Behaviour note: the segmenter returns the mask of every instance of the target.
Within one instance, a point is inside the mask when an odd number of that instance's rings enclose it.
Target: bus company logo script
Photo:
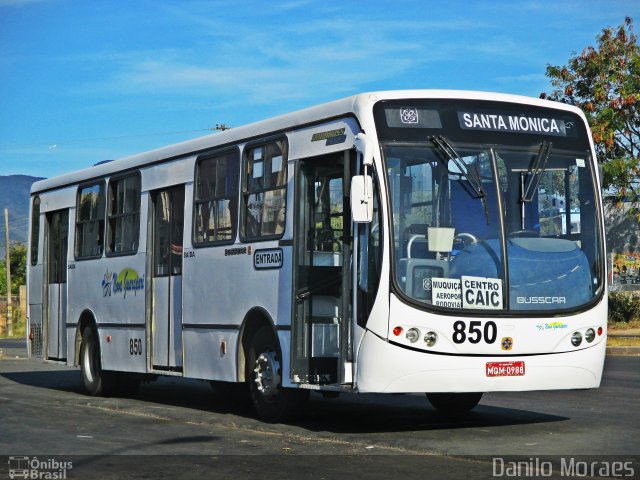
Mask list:
[[[108,270],[104,275],[102,281],[103,297],[122,294],[124,299],[131,291],[136,296],[138,291],[145,289],[145,279],[144,275],[140,276],[136,270],[129,268],[125,268],[118,273],[112,272]]]
[[[400,109],[400,119],[402,123],[407,124],[415,124],[419,123],[419,117],[418,110],[415,108],[405,107]]]
[[[560,321],[556,321],[554,322],[542,323],[538,323],[536,328],[540,331],[560,330],[568,328],[568,324],[564,323]]]

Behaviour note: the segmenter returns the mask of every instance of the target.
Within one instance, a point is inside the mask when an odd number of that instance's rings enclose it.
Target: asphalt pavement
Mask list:
[[[507,475],[509,462],[516,461],[532,468],[528,477],[546,477],[545,465],[551,466],[551,478],[584,478],[613,477],[600,470],[569,477],[567,468],[595,465],[600,469],[632,462],[633,475],[619,478],[639,477],[640,426],[640,357],[607,356],[602,388],[585,391],[486,393],[478,407],[465,417],[444,418],[429,406],[423,395],[343,395],[332,400],[314,392],[303,417],[287,424],[264,424],[255,418],[248,402],[232,401],[217,397],[206,382],[167,377],[143,386],[134,398],[98,398],[85,395],[78,369],[25,358],[24,343],[0,340],[3,357],[0,361],[0,479],[8,477],[9,470],[31,461],[40,473],[53,473],[49,466],[73,466],[64,470],[66,478],[298,478],[487,478]]]

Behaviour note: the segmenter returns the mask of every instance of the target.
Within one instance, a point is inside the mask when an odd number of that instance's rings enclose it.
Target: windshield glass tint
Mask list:
[[[549,143],[529,148],[473,145],[438,145],[433,141],[428,144],[388,146],[384,148],[392,209],[396,284],[404,294],[414,300],[439,307],[456,309],[535,310],[575,308],[591,300],[602,283],[599,246],[600,242],[592,177],[586,155],[568,152],[554,152]],[[504,223],[504,238],[501,229],[501,217]]]

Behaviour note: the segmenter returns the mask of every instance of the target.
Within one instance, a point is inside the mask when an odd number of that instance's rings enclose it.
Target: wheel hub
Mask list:
[[[280,384],[280,365],[277,359],[275,352],[271,351],[267,351],[260,354],[256,360],[254,370],[255,376],[254,381],[259,392],[266,397],[270,397],[276,394],[278,385]]]

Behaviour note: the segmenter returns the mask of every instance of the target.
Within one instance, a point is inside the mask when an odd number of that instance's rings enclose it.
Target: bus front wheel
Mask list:
[[[458,414],[468,412],[478,405],[483,394],[474,392],[472,393],[427,393],[426,395],[428,400],[435,409],[446,414]]]
[[[110,372],[106,372],[102,370],[100,356],[100,347],[97,335],[92,327],[86,327],[82,334],[82,339],[80,347],[80,359],[81,373],[84,385],[88,393],[93,396],[113,394],[116,384],[116,377]]]
[[[248,376],[250,393],[253,405],[258,415],[262,420],[270,422],[278,422],[290,418],[297,413],[308,398],[309,394],[308,390],[293,389],[282,387],[282,370],[280,353],[275,335],[270,327],[265,326],[257,330],[253,337],[249,351],[248,360],[250,371]]]

